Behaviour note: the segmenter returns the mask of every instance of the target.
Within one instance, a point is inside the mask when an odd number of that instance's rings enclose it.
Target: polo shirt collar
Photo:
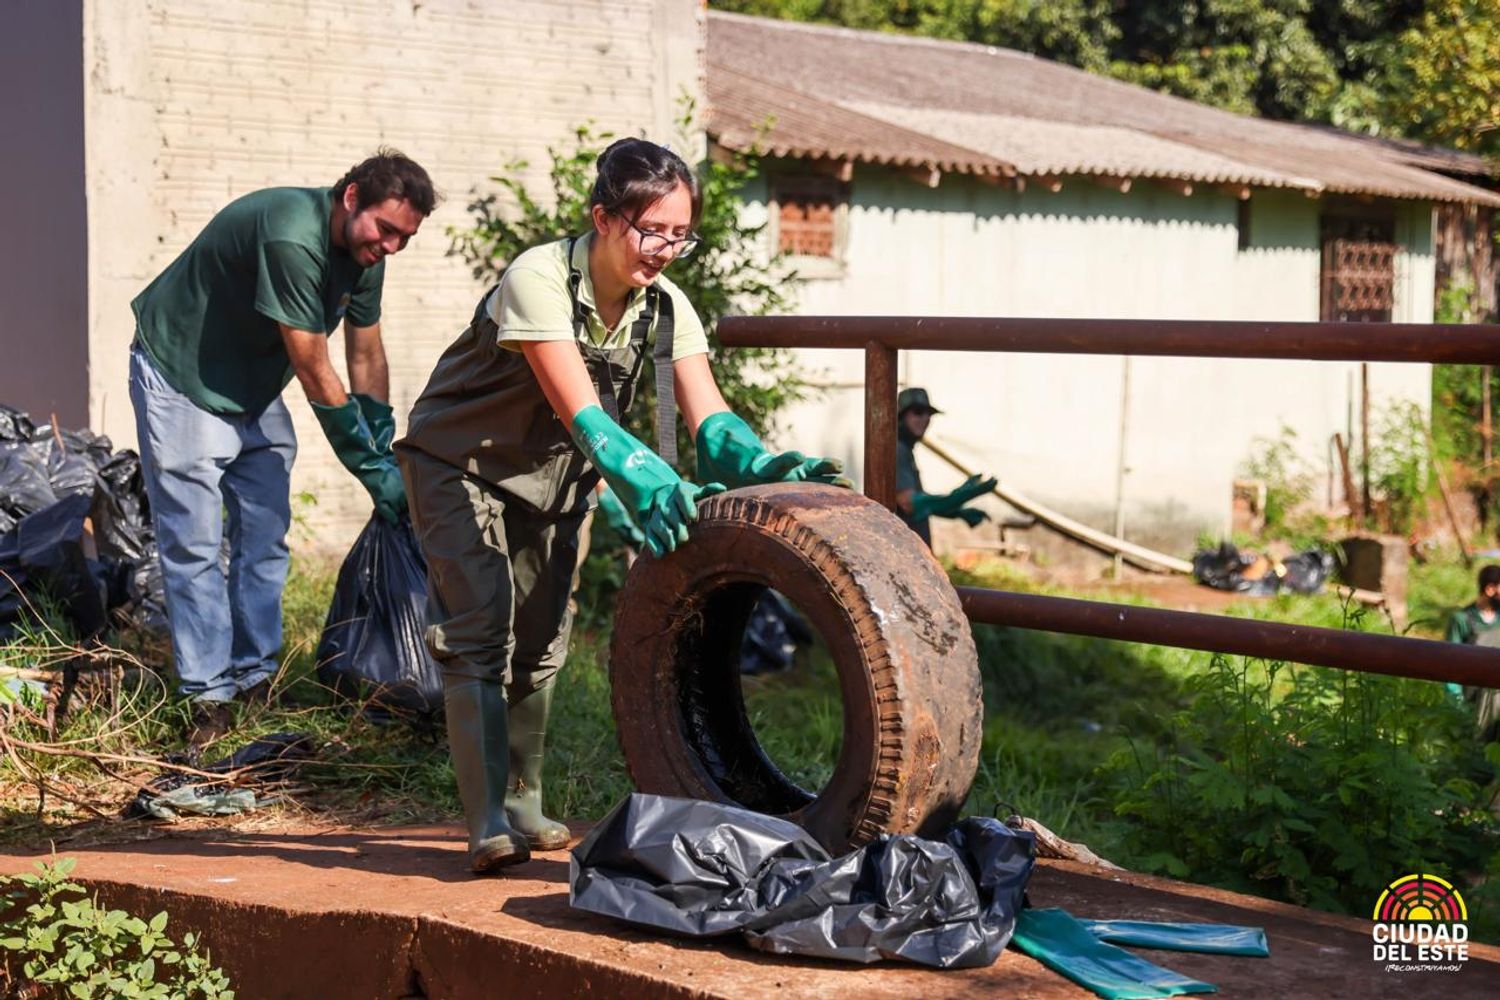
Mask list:
[[[596,233],[592,229],[574,242],[570,264],[570,269],[577,272],[581,278],[577,291],[580,304],[587,308],[596,322],[598,321],[596,301],[589,268],[589,251]],[[631,289],[627,301],[622,323],[634,319],[641,301],[640,289]]]

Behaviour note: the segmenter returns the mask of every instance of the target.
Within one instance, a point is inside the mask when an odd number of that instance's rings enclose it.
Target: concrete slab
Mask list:
[[[567,853],[546,853],[498,878],[475,879],[463,870],[462,837],[455,827],[276,833],[215,831],[64,852],[79,861],[74,876],[94,887],[108,904],[148,915],[167,908],[174,932],[197,928],[244,998],[472,998],[655,997],[740,1000],[853,997],[863,1000],[941,1000],[962,997],[1053,998],[1091,996],[1023,955],[1010,950],[990,969],[941,972],[887,964],[865,967],[763,956],[736,942],[691,943],[649,934],[567,907]],[[1266,928],[1273,955],[1267,960],[1155,952],[1161,964],[1215,984],[1230,997],[1367,997],[1416,989],[1449,997],[1500,997],[1500,947],[1472,946],[1472,957],[1458,973],[1389,973],[1371,957],[1370,923],[1168,880],[1062,862],[1042,862],[1029,893],[1034,906],[1061,906],[1079,916],[1254,924]],[[0,854],[0,872],[24,871],[37,856]]]

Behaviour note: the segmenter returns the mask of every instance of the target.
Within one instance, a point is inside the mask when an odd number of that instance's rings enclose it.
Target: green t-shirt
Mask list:
[[[224,414],[258,413],[278,397],[294,375],[278,324],[314,333],[331,334],[345,318],[355,326],[369,326],[379,321],[384,261],[366,269],[330,241],[331,194],[327,188],[282,188],[255,191],[226,205],[187,248],[132,302],[138,339],[166,381],[207,411]]]
[[[1469,644],[1476,644],[1480,635],[1500,627],[1500,615],[1493,616],[1490,621],[1485,621],[1476,603],[1470,604],[1454,612],[1449,621],[1445,637],[1447,641]]]

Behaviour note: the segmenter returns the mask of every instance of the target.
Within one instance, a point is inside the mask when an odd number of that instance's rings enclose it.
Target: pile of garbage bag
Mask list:
[[[25,413],[0,403],[0,638],[11,635],[27,607],[47,598],[56,604],[82,639],[99,635],[119,611],[137,625],[158,629],[166,626],[163,586],[138,455],[129,449],[116,451],[108,438],[88,430],[66,430],[36,423]]]
[[[1316,549],[1310,549],[1281,560],[1250,551],[1243,552],[1230,542],[1224,540],[1217,549],[1198,550],[1193,559],[1193,576],[1199,582],[1215,589],[1241,593],[1250,596],[1271,596],[1284,591],[1301,594],[1313,594],[1320,591],[1334,571],[1335,563],[1332,554]]]
[[[794,822],[728,804],[635,793],[619,804],[571,853],[570,905],[577,909],[689,938],[739,936],[753,948],[771,953],[868,963],[894,959],[943,970],[990,966],[1009,944],[1106,1000],[1137,1000],[1216,991],[1216,987],[1126,951],[1124,946],[1246,957],[1269,956],[1265,931],[1258,927],[1116,919],[1081,919],[1059,908],[1034,909],[1025,893],[1037,858],[1034,833],[984,816],[961,819],[940,842],[911,835],[885,835],[836,859]]]

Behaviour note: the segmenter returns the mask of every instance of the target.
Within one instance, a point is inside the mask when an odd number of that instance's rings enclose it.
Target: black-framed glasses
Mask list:
[[[636,223],[622,213],[616,212],[638,235],[641,252],[648,256],[661,256],[671,249],[675,248],[674,259],[684,259],[690,256],[702,242],[702,238],[696,233],[690,233],[685,237],[674,239],[641,229]]]

